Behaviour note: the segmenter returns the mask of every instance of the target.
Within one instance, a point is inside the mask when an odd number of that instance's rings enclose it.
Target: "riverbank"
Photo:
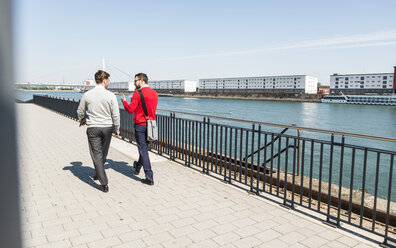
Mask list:
[[[320,103],[323,95],[313,94],[291,93],[281,93],[277,92],[267,93],[242,93],[223,92],[219,93],[197,92],[183,93],[179,92],[161,91],[159,89],[158,94],[171,94],[175,97],[180,98],[190,98],[213,99],[220,99],[243,100],[271,101],[296,102],[307,102]],[[132,92],[120,91],[113,91],[114,93],[121,94],[132,94]]]
[[[23,91],[30,92],[28,91],[40,92],[44,92],[42,91],[47,92],[77,92],[77,93],[81,91],[77,90],[70,89],[66,90],[50,90],[46,89],[48,90],[34,89],[17,89],[17,91]]]
[[[173,97],[185,98],[186,97],[196,98],[213,99],[223,99],[244,100],[248,100],[269,101],[274,101],[295,102],[308,102],[319,103],[322,101],[319,99],[312,99],[298,98],[278,97],[273,97],[253,96],[226,96],[222,95],[218,96],[210,95],[200,95],[178,94],[174,94]]]

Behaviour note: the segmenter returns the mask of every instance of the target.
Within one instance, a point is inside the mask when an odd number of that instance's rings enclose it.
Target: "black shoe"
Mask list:
[[[103,192],[107,193],[109,190],[109,189],[108,185],[99,185],[98,188],[100,190]]]
[[[141,182],[148,185],[152,185],[150,186],[154,185],[154,182],[147,179],[142,179]]]
[[[94,181],[98,180],[98,178],[96,174],[93,178],[93,180],[96,180]]]
[[[133,165],[134,169],[134,175],[139,175],[140,171],[137,171],[137,163],[135,160]]]

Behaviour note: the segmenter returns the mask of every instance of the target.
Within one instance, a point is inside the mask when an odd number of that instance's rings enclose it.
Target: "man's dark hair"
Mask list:
[[[143,80],[147,85],[148,81],[148,78],[146,74],[144,73],[139,73],[135,75],[135,79],[136,77],[140,79],[138,80]]]
[[[100,70],[98,70],[95,74],[95,80],[97,84],[99,84],[103,83],[103,80],[108,79],[110,76],[110,74],[104,71]]]

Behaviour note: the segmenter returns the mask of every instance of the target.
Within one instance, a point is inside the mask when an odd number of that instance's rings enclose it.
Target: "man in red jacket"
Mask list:
[[[156,111],[158,100],[158,95],[156,91],[152,89],[147,85],[148,81],[147,75],[143,73],[139,73],[135,75],[134,82],[136,89],[132,97],[130,105],[128,104],[124,96],[121,97],[125,110],[129,113],[135,113],[134,120],[135,136],[138,148],[139,154],[139,160],[134,162],[135,175],[138,175],[142,166],[144,170],[145,174],[145,179],[142,179],[141,182],[150,185],[154,185],[153,173],[150,162],[148,153],[147,134],[147,121],[146,116],[142,107],[141,99],[138,90],[140,90],[143,94],[147,109],[147,112],[150,120],[155,120]]]

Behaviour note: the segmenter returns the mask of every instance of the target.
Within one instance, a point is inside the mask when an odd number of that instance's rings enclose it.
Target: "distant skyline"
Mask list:
[[[388,0],[371,1],[367,0],[281,1],[237,0],[189,1],[121,1],[87,0],[81,1],[17,0],[14,5],[15,82],[48,83],[81,83],[87,79],[92,79],[95,72],[102,67],[102,58],[106,58],[106,69],[111,75],[111,81],[131,81],[133,75],[139,72],[146,72],[151,80],[180,79],[198,80],[199,78],[269,76],[302,74],[316,76],[322,84],[329,84],[331,73],[391,73],[396,65],[396,1]]]

